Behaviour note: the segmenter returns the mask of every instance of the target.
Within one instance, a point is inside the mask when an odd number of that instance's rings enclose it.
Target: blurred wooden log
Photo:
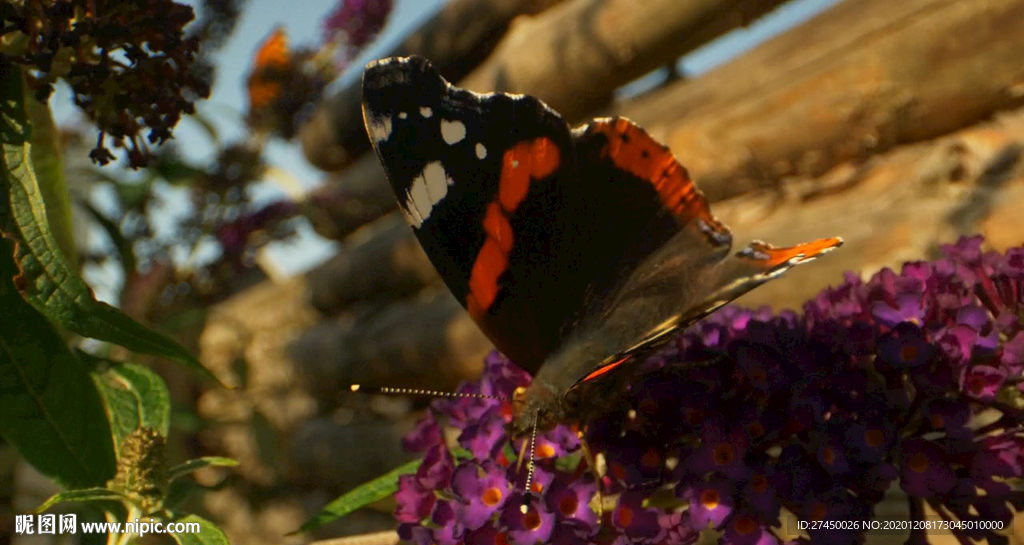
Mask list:
[[[541,17],[523,18],[514,25],[492,56],[460,82],[461,86],[477,91],[506,91],[536,95],[571,122],[579,120],[610,101],[614,90],[655,69],[675,61],[681,56],[733,29],[749,23],[789,0],[645,0],[577,0],[553,7]]]
[[[414,299],[395,302],[374,314],[356,319],[347,317],[321,324],[303,333],[289,348],[289,355],[303,371],[308,387],[318,399],[333,400],[339,391],[346,391],[351,383],[359,383],[383,386],[451,390],[463,379],[478,377],[482,367],[483,358],[492,346],[468,315],[444,287],[429,289]]]
[[[364,241],[345,248],[334,257],[307,273],[306,280],[310,303],[321,312],[329,315],[337,313],[354,302],[370,300],[394,300],[412,295],[422,290],[424,286],[439,279],[434,267],[429,261],[409,226],[400,214],[393,213],[375,222]]]
[[[414,423],[406,419],[398,425],[391,421],[338,422],[331,418],[317,417],[304,422],[289,439],[287,465],[290,483],[306,487],[328,487],[333,490],[346,491],[361,484],[369,478],[385,474],[413,457],[401,448],[401,438],[412,429]],[[339,455],[346,457],[346,463],[338,463]]]
[[[536,14],[562,0],[452,0],[418,30],[385,56],[416,54],[431,59],[441,74],[454,81],[460,80],[491,53],[507,30],[512,20],[521,15]],[[312,164],[325,171],[338,171],[370,148],[362,127],[360,81],[357,81],[321,103],[309,121],[298,133],[307,159]]]
[[[790,244],[826,236],[842,236],[846,241],[843,247],[813,263],[788,272],[784,278],[762,286],[737,301],[745,306],[771,305],[776,308],[796,308],[826,286],[840,283],[844,270],[867,276],[884,267],[898,268],[907,261],[936,257],[942,244],[955,242],[959,236],[980,233],[986,237],[986,247],[1000,251],[1024,244],[1024,216],[1021,212],[1024,194],[1024,109],[1001,114],[995,122],[977,125],[931,141],[896,148],[863,164],[846,161],[819,178],[795,180],[779,191],[765,191],[717,203],[713,212],[732,228],[738,243],[755,237],[779,244]]]
[[[398,205],[375,154],[364,154],[357,162],[340,174],[331,175],[323,186],[317,189],[310,197],[311,206],[306,207],[306,214],[316,232],[327,239],[342,240],[360,227],[394,210]]]
[[[681,82],[612,110],[635,120],[669,145],[713,201],[733,196],[761,187],[777,185],[785,176],[817,176],[845,160],[859,160],[902,143],[924,141],[982,120],[1001,110],[1024,104],[1024,39],[1024,0],[989,0],[981,2],[950,2],[946,0],[862,0],[846,2],[696,80]]]
[[[207,390],[191,384],[199,398],[194,409],[204,423],[192,446],[199,452],[215,452],[239,460],[238,468],[207,468],[197,473],[195,478],[212,489],[201,497],[203,510],[214,515],[236,543],[259,545],[309,542],[309,538],[283,538],[344,490],[378,476],[407,459],[398,439],[412,427],[408,419],[379,408],[381,404],[358,398],[360,411],[335,410],[336,405],[324,405],[306,389],[299,366],[285,354],[292,341],[323,319],[309,304],[303,276],[281,283],[264,282],[210,308],[199,344],[201,361],[222,379],[239,387],[231,390],[206,384]],[[386,514],[375,517],[365,511],[316,531],[315,535],[339,535],[372,531],[393,527],[393,515]],[[231,487],[215,486],[230,475]],[[262,501],[273,496],[274,502]]]
[[[313,542],[308,545],[397,545],[402,542],[397,531],[391,530],[377,533],[359,535],[355,535],[348,537],[327,539]]]

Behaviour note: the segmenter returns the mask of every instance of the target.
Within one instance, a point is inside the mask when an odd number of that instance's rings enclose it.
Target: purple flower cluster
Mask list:
[[[913,518],[952,522],[957,539],[1007,543],[1006,533],[991,529],[992,522],[1009,530],[1014,511],[1024,506],[1024,497],[1011,483],[1024,474],[1024,387],[1018,379],[1024,366],[1024,247],[1001,254],[981,252],[981,236],[943,247],[944,259],[905,264],[900,274],[886,268],[865,282],[853,275],[804,304],[803,313],[752,311],[728,307],[688,329],[677,340],[642,364],[631,378],[603,391],[603,414],[588,414],[584,436],[589,449],[605,460],[601,483],[593,482],[575,432],[565,425],[538,436],[537,464],[529,512],[520,513],[525,470],[514,463],[523,439],[509,440],[505,433],[511,406],[499,401],[465,398],[435,401],[434,410],[406,440],[406,448],[427,451],[418,473],[401,478],[397,496],[401,538],[417,543],[687,544],[696,542],[701,532],[714,529],[720,543],[754,545],[783,543],[864,543],[865,529],[797,530],[796,522],[870,521],[889,487],[897,484],[907,498]],[[484,379],[462,386],[462,391],[508,397],[530,378],[498,355],[488,357]],[[459,430],[458,447],[445,445],[438,414],[445,425]],[[914,529],[907,543],[927,543],[928,533]],[[600,496],[616,505],[598,514],[594,508]]]
[[[384,25],[392,8],[392,0],[342,0],[333,12],[324,19],[323,26],[326,40],[330,41],[334,39],[340,34],[344,36],[344,41],[347,46],[357,50],[365,45],[373,39]]]

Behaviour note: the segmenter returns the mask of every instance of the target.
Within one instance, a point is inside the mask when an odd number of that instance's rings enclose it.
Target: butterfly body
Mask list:
[[[733,254],[731,232],[711,214],[708,204],[670,150],[625,118],[601,118],[572,130],[558,114],[533,97],[500,93],[478,94],[449,85],[424,59],[412,57],[374,61],[363,74],[363,113],[368,132],[404,214],[445,283],[499,350],[534,376],[532,383],[514,399],[515,414],[508,427],[514,435],[586,418],[579,409],[582,390],[635,363],[684,328],[738,296],[794,266],[839,246],[842,240],[834,237],[788,248],[776,248],[758,241]]]

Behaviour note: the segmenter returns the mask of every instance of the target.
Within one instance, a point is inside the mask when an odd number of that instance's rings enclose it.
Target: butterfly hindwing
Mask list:
[[[798,264],[809,261],[841,244],[840,238],[824,239],[788,248],[776,248],[758,241],[731,255],[732,233],[712,215],[707,201],[670,150],[632,122],[622,118],[598,119],[573,131],[578,175],[588,190],[577,198],[602,221],[592,223],[591,237],[604,245],[585,245],[586,278],[596,296],[587,302],[581,322],[560,348],[555,364],[542,370],[536,380],[562,393],[581,383],[594,380],[642,358],[681,330],[723,305]]]

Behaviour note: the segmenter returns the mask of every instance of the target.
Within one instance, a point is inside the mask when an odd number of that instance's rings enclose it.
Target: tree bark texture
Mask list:
[[[1000,115],[996,121],[971,127],[927,142],[900,146],[865,162],[852,160],[841,163],[820,177],[795,180],[779,191],[762,192],[717,203],[713,211],[732,228],[738,241],[757,237],[774,243],[789,244],[825,236],[842,236],[846,241],[843,247],[813,263],[793,269],[782,278],[756,289],[737,302],[749,306],[768,304],[778,308],[795,308],[827,286],[840,283],[844,270],[867,276],[886,266],[898,269],[903,262],[938,257],[940,245],[955,242],[959,236],[982,233],[988,247],[999,251],[1024,244],[1024,215],[1020,214],[1024,196],[1024,108]]]
[[[462,380],[478,377],[482,369],[483,356],[493,347],[472,320],[445,287],[427,288],[415,297],[393,301],[371,309],[361,308],[307,330],[290,345],[288,353],[299,369],[313,395],[322,402],[334,399],[339,391],[347,391],[351,384],[443,390],[451,390]]]
[[[311,195],[307,215],[316,232],[327,239],[342,240],[361,227],[394,210],[397,206],[395,197],[375,154],[365,154],[341,174],[330,174],[326,183]]]
[[[849,0],[698,79],[676,83],[665,89],[612,108],[611,113],[628,116],[664,141],[690,170],[704,192],[714,201],[776,185],[789,176],[818,176],[845,160],[861,160],[897,145],[931,139],[1024,103],[1024,0],[989,0],[970,2],[943,0]]]
[[[348,243],[336,256],[305,274],[310,303],[324,314],[334,315],[355,302],[384,299],[388,301],[414,295],[426,286],[439,280],[436,272],[404,218],[399,213],[393,213],[375,222],[372,230],[360,243]]]
[[[577,121],[610,102],[613,92],[618,88],[655,69],[677,61],[679,57],[733,29],[747,24],[782,4],[788,0],[645,0],[576,0],[555,6],[541,16],[518,19],[491,57],[460,82],[460,86],[479,92],[502,91],[530,94],[540,98],[571,122]]]

